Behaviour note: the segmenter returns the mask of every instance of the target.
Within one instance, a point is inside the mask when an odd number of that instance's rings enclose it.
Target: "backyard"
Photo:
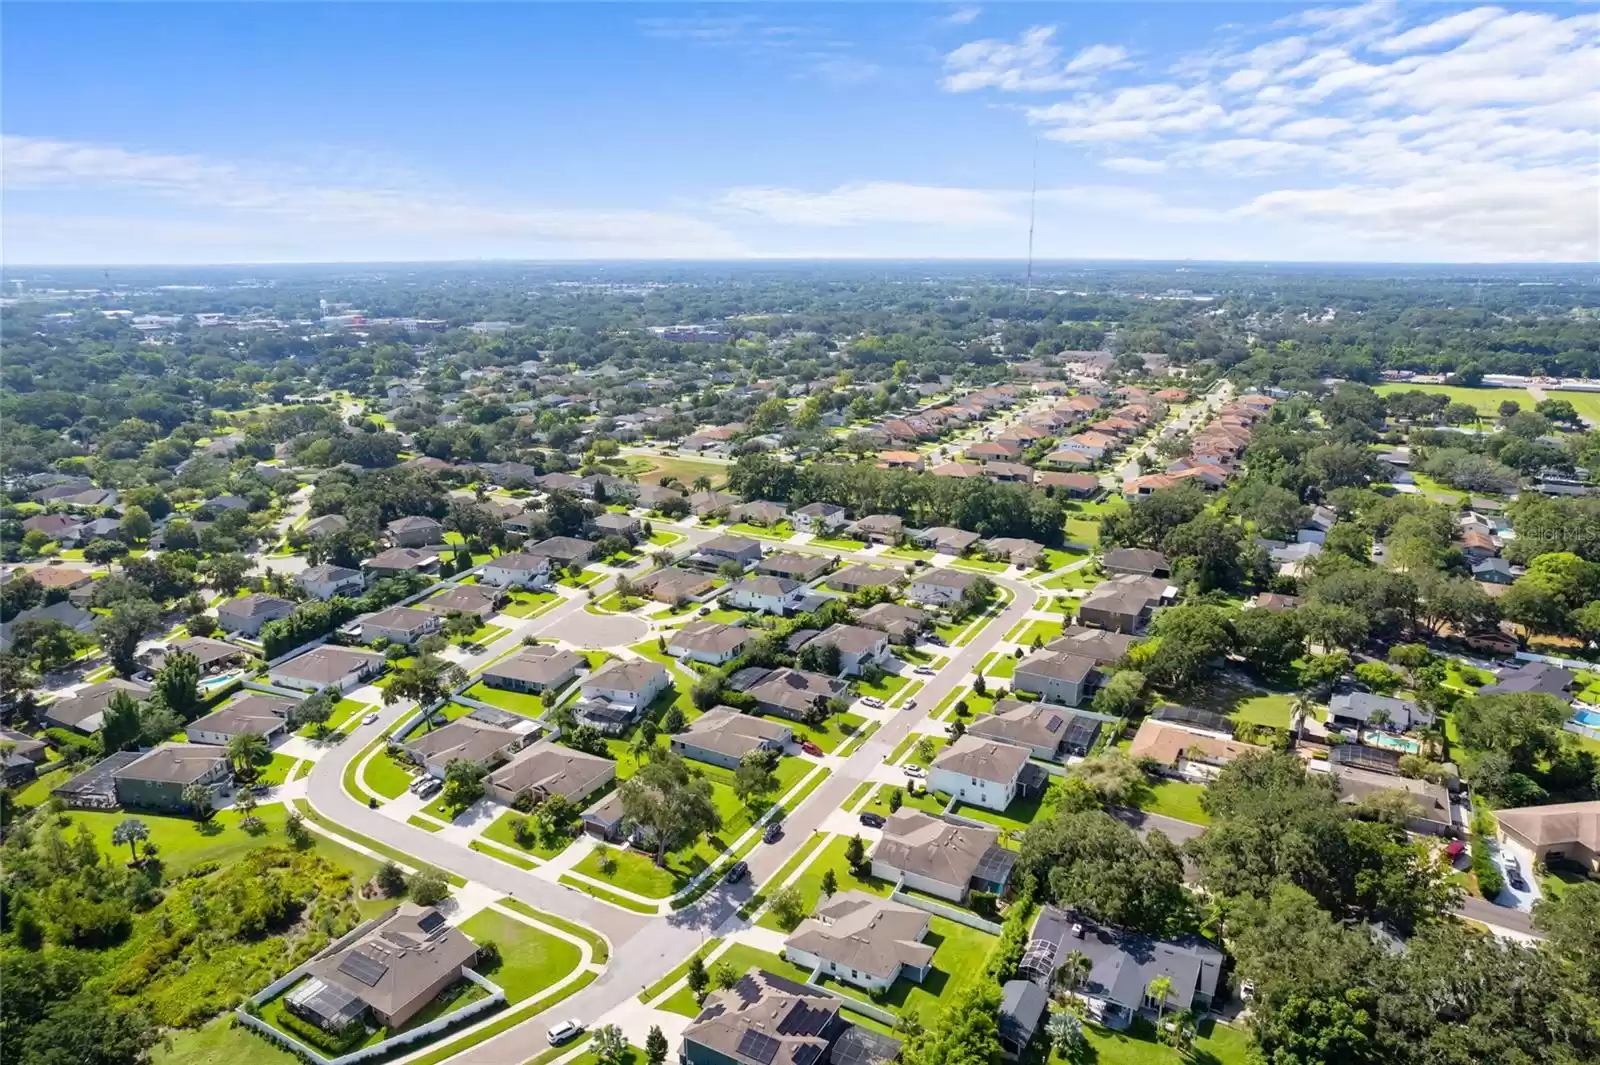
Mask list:
[[[865,723],[864,717],[851,713],[839,713],[831,716],[819,725],[810,725],[798,722],[786,722],[792,726],[796,740],[813,742],[826,753],[832,753],[840,744],[853,737]]]
[[[920,984],[903,977],[896,980],[881,1001],[881,1005],[903,1014],[917,1014],[926,1022],[931,1020],[965,982],[976,975],[980,977],[984,962],[996,941],[995,936],[934,915],[923,942],[935,948],[932,969]],[[872,1001],[867,992],[838,980],[828,980],[827,986],[853,998]]]
[[[1146,795],[1138,804],[1141,810],[1197,824],[1210,824],[1210,817],[1200,802],[1206,790],[1204,785],[1186,781],[1163,779],[1150,787]]]

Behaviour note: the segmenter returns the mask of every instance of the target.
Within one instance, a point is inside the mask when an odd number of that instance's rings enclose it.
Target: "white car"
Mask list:
[[[936,671],[932,668],[927,666],[918,666],[913,669],[914,674],[930,676],[934,675]]]
[[[905,763],[902,768],[906,775],[913,778],[923,778],[926,774],[926,770],[921,766],[915,763]]]
[[[371,725],[377,723],[379,719],[379,714],[375,712],[366,715],[363,719],[363,723],[366,725]]]
[[[559,1023],[548,1031],[547,1036],[548,1042],[553,1046],[559,1046],[570,1041],[578,1036],[584,1029],[583,1023],[575,1019],[570,1019]]]
[[[883,700],[875,697],[863,697],[861,701],[867,706],[875,708],[880,708],[884,706]]]

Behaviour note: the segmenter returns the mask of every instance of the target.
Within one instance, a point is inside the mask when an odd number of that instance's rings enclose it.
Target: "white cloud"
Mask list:
[[[982,8],[975,6],[963,6],[955,9],[939,20],[942,25],[951,26],[959,26],[971,24],[982,14]]]
[[[1128,50],[1118,45],[1094,44],[1085,47],[1063,64],[1061,48],[1055,43],[1056,26],[1035,26],[1025,31],[1016,42],[993,39],[972,41],[957,48],[945,56],[943,87],[949,92],[968,92],[991,88],[1009,92],[1045,92],[1084,87],[1092,83],[1093,75],[1127,66]]]
[[[1389,53],[1401,53],[1461,39],[1486,24],[1504,15],[1504,10],[1494,7],[1485,7],[1457,13],[1411,29],[1380,42],[1375,46],[1378,51]]]
[[[716,205],[726,211],[754,215],[782,225],[836,227],[887,223],[950,226],[975,226],[1016,223],[1021,217],[1007,203],[1006,195],[984,190],[893,182],[866,182],[843,185],[821,193],[780,187],[743,187],[726,190]]]
[[[234,164],[195,156],[137,152],[119,147],[8,135],[3,138],[4,187],[8,193],[67,190],[119,192],[180,205],[190,213],[190,225],[239,230],[273,226],[286,238],[295,233],[312,244],[334,232],[352,240],[411,240],[471,258],[497,248],[499,253],[678,254],[697,247],[707,254],[737,254],[737,243],[719,227],[682,213],[633,209],[486,204],[479,199],[402,185],[382,186],[329,183],[298,172],[282,172],[255,164]]]

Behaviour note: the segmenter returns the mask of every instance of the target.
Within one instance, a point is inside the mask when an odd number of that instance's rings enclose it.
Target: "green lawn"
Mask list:
[[[505,635],[509,630],[500,626],[485,624],[480,624],[478,628],[468,635],[455,637],[451,642],[457,646],[486,645]]]
[[[1575,408],[1581,417],[1585,417],[1592,425],[1600,425],[1600,393],[1557,390],[1547,391],[1547,396],[1552,399],[1566,400]]]
[[[1036,639],[1042,643],[1048,643],[1061,637],[1063,626],[1062,622],[1043,620],[1034,620],[1029,622],[1019,635],[1014,638],[1016,642],[1028,647],[1032,647]]]
[[[407,763],[401,763],[391,757],[381,748],[372,755],[363,771],[361,781],[363,787],[382,798],[394,799],[405,793],[414,777],[414,768]]]
[[[643,991],[637,997],[641,1003],[647,1003],[659,996],[674,984],[686,976],[695,956],[703,958],[711,953],[721,942],[721,937],[713,937],[703,943],[696,952]]]
[[[929,931],[923,942],[935,948],[932,969],[920,984],[903,977],[892,984],[880,1004],[902,1014],[917,1013],[927,1022],[952,1000],[957,991],[973,977],[981,978],[981,969],[996,940],[994,936],[935,915],[930,921]],[[828,986],[848,996],[867,1001],[873,1001],[865,991],[840,981],[830,980]]]
[[[556,593],[547,591],[543,592],[519,591],[512,593],[511,600],[503,609],[503,613],[516,618],[527,618],[560,601],[561,597]]]
[[[468,697],[525,717],[537,718],[543,715],[544,707],[540,696],[490,687],[484,681],[479,681],[462,694]]]
[[[725,964],[741,975],[753,968],[759,968],[802,984],[809,978],[810,972],[788,962],[777,955],[743,943],[733,943],[721,956],[708,963],[708,970],[714,972]],[[696,1016],[701,1008],[686,985],[661,1003],[656,1008],[690,1017]]]
[[[865,723],[864,717],[851,713],[844,713],[831,716],[820,725],[814,726],[796,722],[788,722],[792,727],[797,740],[809,740],[814,743],[826,753],[832,753],[838,745],[852,737]]]
[[[1499,404],[1509,399],[1518,403],[1523,410],[1533,410],[1537,403],[1532,394],[1523,389],[1488,387],[1470,387],[1434,384],[1415,384],[1399,382],[1376,385],[1374,391],[1381,395],[1415,391],[1448,396],[1452,402],[1464,403],[1471,406],[1487,419],[1497,418]],[[1571,398],[1569,394],[1560,398]]]
[[[12,801],[22,807],[31,807],[40,805],[49,799],[51,790],[67,782],[74,775],[64,763],[57,763],[52,767],[41,767],[36,778],[12,796]]]
[[[231,1015],[224,1015],[197,1029],[178,1029],[168,1032],[171,1049],[159,1042],[151,1051],[151,1065],[300,1065],[302,1059],[270,1042],[264,1037],[243,1026],[234,1026]]]
[[[1090,1052],[1088,1059],[1098,1065],[1187,1065],[1192,1062],[1210,1065],[1244,1065],[1251,1039],[1245,1030],[1207,1020],[1200,1025],[1200,1033],[1188,1055],[1156,1042],[1153,1024],[1141,1019],[1124,1032],[1116,1032],[1091,1023],[1084,1026]],[[1070,1065],[1059,1053],[1052,1053],[1049,1065]]]
[[[259,768],[257,776],[254,783],[267,786],[275,786],[283,784],[287,779],[297,760],[291,756],[280,753],[272,753],[270,764]]]
[[[1062,573],[1043,582],[1043,588],[1062,591],[1088,590],[1103,582],[1104,578],[1092,572],[1089,566],[1084,566],[1077,569]]]
[[[409,825],[431,833],[434,833],[442,830],[443,826],[419,815],[413,815],[408,817],[406,823]],[[451,818],[442,818],[447,821]],[[431,808],[428,812],[432,813]]]
[[[974,557],[965,557],[957,560],[951,565],[955,568],[990,573],[998,573],[1003,572],[1010,568],[1010,562],[991,561]]]
[[[638,902],[632,899],[615,893],[568,875],[562,875],[558,882],[598,899],[631,911],[648,914],[658,913],[658,904]]]
[[[788,522],[781,522],[771,528],[754,525],[744,522],[740,522],[727,527],[730,533],[768,540],[788,540],[793,534],[793,529]]]
[[[936,553],[931,549],[927,549],[904,546],[898,546],[885,550],[882,554],[886,557],[916,561],[927,561],[932,559]]]
[[[1293,695],[1286,693],[1276,693],[1223,682],[1210,685],[1200,693],[1184,696],[1185,705],[1212,711],[1228,717],[1235,722],[1246,722],[1287,731],[1292,713]]]
[[[326,726],[331,730],[337,730],[353,719],[363,716],[373,710],[370,705],[342,697],[334,706]],[[303,728],[301,735],[307,734]]]
[[[858,552],[866,546],[865,542],[856,540],[815,536],[808,543],[816,546],[846,552]]]
[[[1197,824],[1210,824],[1210,818],[1201,805],[1200,800],[1205,791],[1204,785],[1192,782],[1164,779],[1151,786],[1148,798],[1140,804],[1140,809]]]
[[[511,823],[515,817],[527,816],[514,811],[507,811],[499,816],[490,826],[481,833],[482,838],[504,845],[522,853],[541,859],[550,859],[560,854],[572,841],[572,837],[568,836],[559,837],[553,845],[547,846],[539,839],[536,830],[528,846],[524,846],[517,841]]]
[[[994,660],[984,671],[987,676],[1005,679],[1013,677],[1017,666],[1018,660],[1014,655],[1008,654],[997,655]]]
[[[514,1003],[533,997],[566,976],[581,963],[581,952],[578,946],[492,909],[485,909],[463,923],[460,929],[477,943],[492,941],[499,947],[502,960],[499,966],[489,970],[479,969],[480,974],[503,987],[508,1001]]]
[[[834,871],[840,891],[859,890],[886,897],[894,887],[891,883],[870,877],[858,880],[844,859],[849,837],[837,836],[829,840],[813,861],[794,881],[794,886],[800,891],[803,903],[802,909],[805,914],[811,913],[821,895],[821,885],[824,873],[830,869]],[[776,916],[769,911],[757,922],[762,926],[782,932],[790,931],[779,922]]]
[[[912,808],[936,817],[940,816],[948,803],[949,796],[931,793],[925,790],[920,790],[914,795],[910,794],[906,786],[889,784],[883,784],[878,787],[869,801],[861,807],[861,812],[872,811],[887,817],[893,812],[890,803],[892,793],[897,790],[901,793],[902,806]]]
[[[859,695],[874,697],[887,700],[901,690],[909,681],[909,677],[885,673],[877,683],[870,684],[859,678],[855,681]]]
[[[630,471],[638,482],[655,485],[660,484],[663,478],[676,478],[687,488],[692,488],[694,481],[701,476],[708,477],[713,490],[725,483],[728,465],[681,457],[651,456],[638,456],[641,466],[630,466]]]

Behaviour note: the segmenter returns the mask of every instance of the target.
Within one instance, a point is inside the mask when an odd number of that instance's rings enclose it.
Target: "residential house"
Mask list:
[[[1532,860],[1550,867],[1565,864],[1575,866],[1591,876],[1600,875],[1600,800],[1497,810],[1496,815],[1500,837],[1525,849]]]
[[[186,726],[185,733],[188,743],[226,746],[235,736],[249,734],[260,736],[270,744],[288,733],[290,716],[296,705],[292,700],[251,692],[221,708],[197,719]]]
[[[483,670],[482,681],[487,687],[529,694],[535,694],[559,689],[575,678],[579,669],[587,666],[586,659],[572,651],[545,644],[536,644],[519,648],[515,653],[492,663]]]
[[[505,531],[527,539],[533,537],[541,530],[547,528],[548,518],[540,511],[523,511],[501,519],[501,525]]]
[[[392,576],[409,573],[432,574],[438,572],[439,558],[437,552],[406,547],[394,547],[381,552],[372,558],[363,561],[362,568],[376,577]]]
[[[1029,749],[970,735],[963,735],[942,751],[930,766],[928,780],[930,791],[954,796],[962,803],[1004,812],[1017,797],[1041,794],[1049,778],[1043,770],[1029,763]]]
[[[333,1033],[366,1022],[392,1030],[403,1027],[464,977],[462,972],[476,961],[479,947],[435,909],[407,902],[399,905],[351,945],[311,961],[307,977],[285,994],[284,1005],[291,1015]]]
[[[840,674],[844,676],[857,676],[870,666],[880,666],[891,657],[887,634],[876,629],[848,624],[836,623],[812,639],[806,644],[830,644],[838,648],[840,655]]]
[[[1122,660],[1135,642],[1135,636],[1105,629],[1089,628],[1070,623],[1064,629],[1061,637],[1048,643],[1045,650],[1064,652],[1092,659],[1103,666],[1113,666]]]
[[[582,682],[582,699],[576,707],[576,715],[580,721],[593,725],[608,735],[621,734],[669,684],[669,675],[665,667],[646,659],[616,659],[601,667]]]
[[[833,566],[833,560],[827,556],[781,550],[765,557],[755,566],[756,574],[775,576],[808,583],[826,573]]]
[[[262,593],[254,593],[224,603],[217,608],[218,624],[223,631],[255,638],[267,622],[288,617],[294,610],[295,604],[289,600]]]
[[[63,566],[46,565],[32,570],[27,574],[39,584],[47,595],[53,592],[66,592],[70,601],[77,605],[82,606],[87,604],[94,578],[89,571]]]
[[[95,615],[69,602],[62,601],[34,607],[21,611],[8,622],[0,623],[0,651],[9,651],[15,638],[15,634],[20,627],[34,621],[59,623],[76,632],[87,634],[93,630]]]
[[[762,546],[758,541],[745,537],[730,535],[722,535],[702,543],[688,561],[698,561],[714,569],[731,561],[746,570],[762,558]]]
[[[846,1021],[838,997],[815,988],[779,977],[760,969],[751,969],[730,988],[712,992],[693,1021],[684,1029],[677,1056],[678,1065],[886,1065],[900,1055],[900,1041]]]
[[[610,759],[589,754],[547,741],[540,741],[519,752],[505,765],[491,773],[486,782],[486,791],[493,798],[510,806],[526,798],[536,804],[554,795],[561,795],[581,808],[594,796],[605,789],[616,779],[616,763]]]
[[[986,464],[983,468],[983,476],[997,483],[1032,484],[1035,472],[1031,467],[1021,464],[996,461]]]
[[[1087,1001],[1090,1018],[1108,1027],[1123,1029],[1140,1013],[1191,1011],[1198,1016],[1207,1013],[1219,997],[1225,955],[1206,939],[1192,936],[1167,941],[1097,923],[1085,915],[1047,905],[1037,915],[1031,935],[1030,955],[1018,974],[1045,988],[1056,986],[1055,970],[1077,953],[1090,963],[1087,977],[1079,981],[1075,993]],[[1164,1002],[1155,1002],[1148,993],[1152,985],[1163,978],[1168,989]]]
[[[443,614],[458,612],[471,614],[483,622],[496,613],[506,600],[506,594],[491,583],[460,584],[439,595],[434,596],[426,601],[425,608]]]
[[[923,942],[929,930],[931,915],[926,911],[887,900],[862,891],[847,891],[820,900],[813,914],[784,941],[784,957],[804,969],[822,973],[872,993],[884,993],[902,977],[919,985],[932,970],[935,947]]]
[[[443,780],[450,764],[462,760],[479,763],[487,769],[492,769],[506,762],[521,745],[523,737],[517,732],[485,724],[463,717],[412,736],[401,745],[429,775]]]
[[[676,567],[667,567],[650,572],[630,582],[656,601],[676,605],[698,599],[715,589],[716,585],[712,577],[704,573]]]
[[[947,527],[931,527],[914,534],[914,540],[923,546],[934,548],[938,553],[956,556],[963,555],[982,538],[978,534],[957,528]]]
[[[1383,724],[1405,731],[1415,727],[1427,727],[1433,723],[1434,715],[1412,700],[1395,698],[1364,692],[1346,692],[1333,695],[1329,702],[1329,722],[1338,725],[1361,728],[1376,727],[1372,722],[1373,716],[1380,716]]]
[[[0,758],[0,782],[9,787],[19,786],[34,779],[37,774],[37,767],[47,762],[49,755],[49,746],[43,741],[9,728],[0,728],[0,740],[10,746]]]
[[[1177,592],[1165,579],[1126,574],[1114,577],[1095,587],[1079,604],[1078,621],[1084,625],[1132,635],[1142,632],[1157,608],[1175,599]]]
[[[571,537],[554,536],[524,548],[525,553],[543,556],[564,567],[580,567],[590,561],[596,549],[592,542]]]
[[[520,588],[543,589],[548,588],[551,582],[551,557],[541,553],[524,551],[498,556],[488,561],[479,572],[480,583],[499,588]]]
[[[365,588],[366,578],[360,571],[330,564],[323,564],[307,568],[295,576],[296,584],[314,598],[325,601],[337,596],[360,596]]]
[[[951,478],[972,478],[984,476],[984,467],[974,463],[966,463],[953,461],[937,465],[930,471],[933,476]]]
[[[949,822],[904,806],[890,816],[870,854],[872,876],[960,904],[965,903],[972,889],[1003,894],[1015,864],[1017,854],[1001,846],[999,829]]]
[[[1016,690],[1037,695],[1044,701],[1074,707],[1086,702],[1097,684],[1099,665],[1095,660],[1078,656],[1071,653],[1042,650],[1023,658],[1016,664],[1013,685]]]
[[[348,521],[342,514],[328,514],[310,520],[301,528],[301,532],[313,540],[345,530],[348,526]]]
[[[373,652],[329,645],[321,645],[270,668],[268,674],[268,681],[276,686],[314,692],[329,688],[343,693],[359,686],[379,674],[386,665],[384,656]]]
[[[1061,492],[1069,499],[1091,499],[1100,492],[1101,486],[1098,478],[1089,473],[1058,472],[1038,471],[1035,476],[1035,485],[1043,490]]]
[[[847,682],[818,673],[785,667],[771,670],[758,670],[758,676],[738,690],[743,690],[755,700],[758,712],[794,720],[814,719],[824,714],[829,701],[847,698],[849,688]]]
[[[158,746],[111,773],[116,801],[124,807],[171,813],[186,812],[191,808],[183,793],[191,785],[203,785],[211,794],[211,802],[228,789],[232,781],[231,764],[226,752],[213,745],[169,743]]]
[[[1457,830],[1453,822],[1451,797],[1443,785],[1425,780],[1381,773],[1351,766],[1330,766],[1330,771],[1338,782],[1341,799],[1349,803],[1359,803],[1370,797],[1400,794],[1409,799],[1411,810],[1406,820],[1406,828],[1413,833],[1452,836]]]
[[[1165,775],[1188,779],[1208,780],[1227,763],[1244,754],[1265,751],[1262,747],[1240,742],[1147,717],[1142,723],[1129,747],[1128,756],[1134,760],[1151,759]]]
[[[1169,577],[1171,570],[1169,559],[1158,551],[1139,548],[1115,548],[1105,553],[1101,560],[1102,568],[1109,574],[1130,574],[1151,577]]]
[[[134,681],[113,678],[82,687],[69,697],[58,697],[44,706],[41,717],[48,726],[61,728],[87,735],[94,733],[100,728],[105,710],[118,692],[124,692],[137,701],[143,701],[150,696],[151,686]]]
[[[900,584],[906,579],[904,574],[897,570],[860,564],[854,564],[845,567],[830,575],[827,582],[831,587],[847,593],[853,593],[869,587],[886,587]]]
[[[425,636],[440,631],[442,615],[431,610],[395,606],[359,618],[362,640],[369,643],[384,638],[392,643],[413,646]]]
[[[1489,557],[1472,565],[1471,570],[1472,578],[1477,582],[1506,586],[1513,584],[1516,578],[1509,560],[1499,557]]]
[[[879,453],[877,464],[878,468],[904,470],[919,472],[924,468],[924,457],[914,451],[892,450]]]
[[[419,547],[442,542],[444,531],[443,525],[435,519],[424,516],[407,516],[390,521],[385,527],[385,536],[394,547]]]
[[[931,568],[919,572],[913,576],[910,591],[911,598],[923,603],[942,605],[961,601],[966,592],[982,578],[979,574],[960,570]]]
[[[788,512],[786,507],[764,500],[755,500],[730,509],[730,520],[740,521],[759,526],[774,526],[785,520]]]
[[[745,628],[702,620],[691,622],[673,634],[667,646],[667,653],[674,657],[711,665],[721,665],[739,656],[755,636]]]
[[[1041,566],[1046,556],[1046,549],[1044,545],[1030,539],[1022,538],[1003,537],[990,539],[983,542],[984,553],[992,559],[1008,561],[1021,568],[1032,568]]]
[[[793,731],[788,725],[752,715],[744,714],[730,707],[720,706],[708,711],[692,723],[688,730],[670,737],[671,749],[683,757],[735,770],[745,755],[758,750],[781,752],[793,741]]]
[[[1565,669],[1552,663],[1533,661],[1519,665],[1515,668],[1502,671],[1495,683],[1478,689],[1478,695],[1522,694],[1537,693],[1552,695],[1570,702],[1573,698],[1572,689],[1578,685],[1575,676]]]
[[[1093,747],[1104,721],[1098,715],[1074,712],[1063,706],[1046,702],[1032,702],[1001,698],[993,706],[991,712],[977,716],[967,728],[966,735],[1024,748],[1032,757],[1050,761],[1064,761],[1067,755],[1085,756]]]
[[[1011,979],[1002,984],[1002,997],[998,1018],[998,1036],[1003,1057],[1007,1060],[1017,1060],[1021,1058],[1041,1027],[1050,1001],[1049,993],[1037,983],[1022,979]]]
[[[1338,520],[1337,513],[1330,507],[1320,505],[1313,508],[1309,516],[1297,532],[1296,537],[1299,542],[1324,544],[1327,533]]]
[[[873,543],[886,544],[892,546],[898,544],[904,533],[904,523],[902,518],[897,515],[887,514],[877,514],[863,517],[850,526],[851,534],[858,539]]]
[[[964,453],[964,457],[970,460],[981,462],[1003,461],[1012,462],[1019,459],[1024,449],[1019,442],[995,439],[977,443],[967,448]]]
[[[771,576],[756,576],[742,579],[729,587],[724,593],[723,599],[729,606],[779,616],[784,616],[799,609],[800,604],[806,593],[808,587],[799,581]]]
[[[1281,612],[1297,609],[1304,601],[1298,596],[1267,592],[1259,594],[1246,606],[1270,612]]]
[[[816,535],[831,536],[848,523],[847,513],[844,507],[829,503],[815,502],[794,510],[790,519],[798,531]]]
[[[60,542],[77,540],[76,531],[83,523],[83,519],[74,515],[62,514],[42,514],[25,519],[21,524],[24,532],[40,532],[51,540]]]
[[[144,657],[150,669],[159,670],[164,666],[168,657],[177,652],[187,653],[195,658],[202,675],[212,674],[240,664],[252,656],[245,648],[223,641],[207,638],[191,637],[173,641],[164,647],[152,648]]]
[[[919,609],[890,602],[882,602],[874,605],[861,612],[857,618],[858,623],[869,628],[877,629],[887,634],[895,642],[908,644],[913,642],[930,620],[930,614]]]
[[[627,514],[608,510],[587,519],[585,523],[585,530],[589,535],[599,538],[618,536],[633,542],[642,534],[642,524],[639,519]]]

